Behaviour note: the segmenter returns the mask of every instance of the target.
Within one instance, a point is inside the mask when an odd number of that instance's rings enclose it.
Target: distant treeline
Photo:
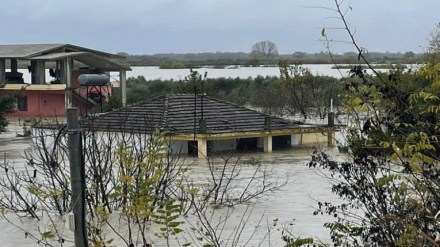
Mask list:
[[[249,53],[239,52],[216,52],[194,53],[177,54],[173,53],[148,55],[132,55],[122,52],[117,54],[127,57],[123,62],[134,66],[160,66],[163,68],[193,68],[207,66],[222,68],[227,65],[252,66],[268,66],[277,65],[279,60],[284,60],[292,64],[330,64],[334,63],[341,64],[354,64],[359,63],[358,54],[354,52],[348,52],[341,54],[333,54],[330,56],[328,52],[312,53],[297,52],[290,54],[279,55],[275,58],[271,59],[260,59],[250,58]],[[379,52],[371,52],[364,54],[370,63],[389,64],[398,64],[396,63],[409,64],[422,63],[425,54],[417,54],[411,51],[403,53]]]
[[[166,94],[187,94],[202,93],[212,97],[234,103],[240,105],[249,105],[260,108],[264,112],[272,114],[283,114],[287,112],[293,114],[305,111],[307,109],[311,108],[320,115],[324,114],[331,98],[333,99],[335,107],[339,105],[338,93],[341,94],[342,86],[340,80],[332,77],[314,75],[307,73],[296,77],[289,81],[283,80],[279,77],[265,77],[259,76],[255,78],[250,77],[245,79],[237,78],[204,78],[195,71],[183,80],[147,80],[142,76],[127,78],[127,103],[132,104]],[[114,92],[106,104],[103,111],[107,111],[121,107],[120,93],[119,88],[114,88]],[[297,102],[296,98],[301,98],[301,102]]]

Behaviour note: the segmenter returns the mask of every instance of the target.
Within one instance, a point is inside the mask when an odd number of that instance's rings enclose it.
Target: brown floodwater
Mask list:
[[[265,195],[252,204],[234,207],[233,211],[222,235],[226,239],[230,239],[232,233],[244,214],[249,213],[250,215],[242,234],[239,247],[243,245],[252,237],[247,246],[256,246],[263,241],[262,246],[283,246],[281,239],[281,225],[294,221],[293,226],[288,226],[295,236],[315,237],[327,242],[329,241],[328,232],[323,226],[324,223],[335,219],[325,216],[314,216],[313,212],[317,205],[316,201],[338,201],[337,197],[331,193],[331,185],[325,176],[325,172],[315,169],[309,169],[306,165],[310,160],[311,149],[306,147],[277,151],[268,154],[259,152],[247,153],[243,155],[242,159],[257,158],[276,174],[276,179],[289,181],[286,185],[276,192]],[[16,133],[20,133],[21,127],[12,124],[8,132],[0,135],[0,144],[1,164],[6,160],[8,164],[20,167],[26,162],[23,158],[24,152],[32,152],[31,138],[16,137]],[[4,220],[0,219],[2,246],[36,246],[35,242],[29,238],[25,238],[24,232]],[[210,175],[206,161],[190,157],[185,157],[193,169],[192,178],[197,182],[204,183]],[[9,215],[10,220],[24,229],[34,232],[39,227],[44,230],[48,227],[46,222],[38,223],[30,219],[24,218],[20,219],[13,215]],[[338,153],[336,148],[326,150],[337,159],[344,159],[343,155]],[[72,232],[66,228],[60,223],[61,231],[65,234],[67,239],[72,239]],[[221,164],[221,159],[217,157],[213,161]],[[244,168],[242,173],[252,172],[252,166],[248,171]],[[164,246],[164,242],[158,241],[156,246]],[[184,237],[179,236],[181,244],[185,242]],[[186,220],[195,223],[190,215]],[[278,226],[273,226],[274,219],[278,222]],[[190,224],[186,222],[183,226],[189,228]],[[0,176],[4,176],[4,171],[0,171]],[[71,242],[62,246],[72,246]],[[251,235],[256,228],[257,234]],[[116,242],[119,247],[123,242]],[[232,246],[229,241],[225,246]],[[221,209],[217,214],[222,215]],[[114,236],[110,232],[108,236]],[[62,244],[55,244],[56,247]]]

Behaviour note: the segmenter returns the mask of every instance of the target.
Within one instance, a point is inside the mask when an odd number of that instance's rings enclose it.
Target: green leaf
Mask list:
[[[45,232],[41,234],[43,238],[54,238],[54,236],[53,232],[49,231]]]
[[[293,241],[286,245],[286,247],[297,247],[302,246],[308,244],[313,244],[313,242],[314,242],[312,238],[306,238],[302,239],[298,239]]]
[[[168,224],[170,225],[168,226],[173,228],[178,226],[182,223],[178,222],[171,222]]]

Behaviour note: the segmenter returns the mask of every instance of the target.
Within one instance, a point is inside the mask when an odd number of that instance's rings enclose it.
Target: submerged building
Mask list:
[[[156,129],[166,133],[169,140],[169,145],[172,153],[194,153],[200,158],[206,158],[209,154],[224,151],[256,149],[261,149],[265,152],[272,152],[273,149],[289,147],[299,145],[313,144],[324,139],[330,147],[335,145],[334,135],[336,128],[331,120],[326,124],[308,124],[298,121],[280,118],[261,113],[241,106],[204,95],[165,95],[131,105],[115,111],[99,114],[82,119],[82,127],[98,131],[128,133],[152,133]]]

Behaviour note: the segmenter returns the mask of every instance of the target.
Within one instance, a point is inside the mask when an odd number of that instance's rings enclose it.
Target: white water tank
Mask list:
[[[110,78],[108,75],[104,74],[82,74],[78,76],[78,81],[81,86],[101,86],[108,85]]]

